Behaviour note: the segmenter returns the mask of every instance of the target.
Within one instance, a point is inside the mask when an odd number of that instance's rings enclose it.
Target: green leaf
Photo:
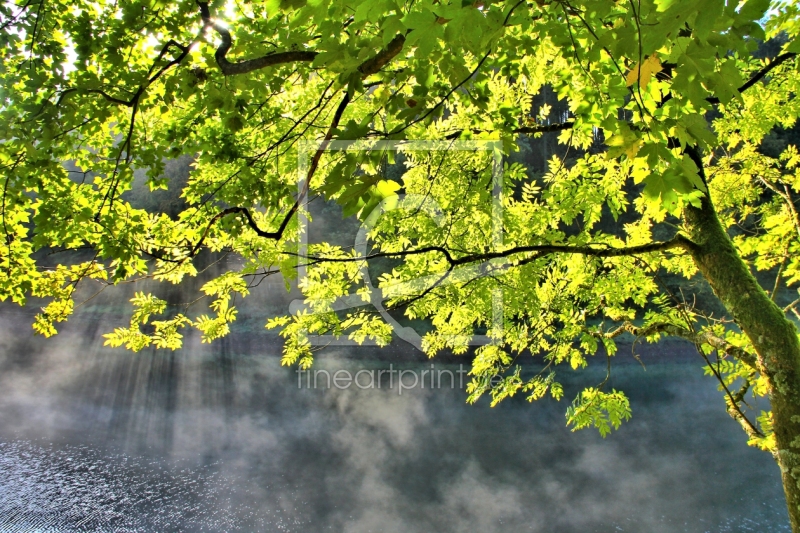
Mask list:
[[[770,0],[747,0],[738,12],[737,23],[741,23],[738,21],[759,21],[762,19],[769,8],[770,4]]]

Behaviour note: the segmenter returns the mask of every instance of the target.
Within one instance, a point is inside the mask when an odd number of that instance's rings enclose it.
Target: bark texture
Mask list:
[[[694,261],[716,294],[755,348],[759,370],[768,378],[771,390],[770,395],[777,448],[776,459],[780,468],[793,533],[800,533],[800,344],[795,326],[760,286],[745,263],[738,254],[731,240],[722,226],[710,200],[705,198],[700,208],[689,207],[684,213],[684,221],[690,237],[695,244],[691,251]]]

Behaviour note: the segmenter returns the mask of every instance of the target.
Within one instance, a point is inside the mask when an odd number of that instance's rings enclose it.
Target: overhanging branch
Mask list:
[[[297,62],[311,62],[317,56],[317,52],[311,51],[289,51],[272,53],[256,58],[245,60],[235,63],[229,61],[226,56],[232,45],[232,38],[229,30],[214,20],[211,15],[208,2],[196,2],[200,9],[201,17],[205,27],[211,27],[219,34],[222,41],[215,53],[215,59],[223,74],[227,76],[247,73],[270,66],[286,63]]]
[[[522,127],[510,130],[510,133],[519,134],[530,134],[555,132],[572,129],[575,125],[575,121],[564,121],[566,122],[539,125]],[[458,130],[446,135],[445,139],[450,140],[459,138],[465,130]],[[477,129],[472,129],[470,130],[473,134],[477,134],[485,132],[485,130]]]
[[[198,251],[208,234],[212,226],[221,219],[230,214],[239,214],[244,215],[247,225],[256,232],[259,237],[276,240],[280,239],[283,235],[289,222],[299,208],[300,203],[308,190],[310,182],[319,164],[320,159],[338,127],[344,112],[350,101],[350,94],[346,92],[336,110],[323,141],[313,157],[305,180],[304,187],[289,210],[285,215],[277,231],[265,231],[260,228],[252,217],[250,210],[244,207],[230,207],[215,215],[209,222],[201,238],[191,251],[188,257],[193,257]]]
[[[777,56],[768,64],[758,71],[746,82],[738,88],[738,92],[742,93],[762,79],[772,70],[783,63],[797,56],[797,53],[785,53]],[[721,103],[719,99],[715,97],[710,97],[706,100],[713,104]]]
[[[523,253],[535,253],[534,258],[556,253],[577,254],[603,258],[639,255],[649,253],[666,251],[676,249],[691,250],[695,244],[683,235],[679,234],[669,241],[655,242],[636,246],[615,248],[610,246],[606,247],[561,245],[554,244],[542,245],[518,246],[501,252],[491,252],[482,254],[470,255],[454,260],[457,265],[471,262],[491,260],[497,258],[504,258]]]
[[[367,60],[358,67],[358,71],[365,77],[374,74],[378,72],[395,57],[399,54],[403,47],[406,40],[404,34],[398,34],[388,43],[386,47],[373,57]]]
[[[706,344],[719,351],[735,358],[754,370],[758,370],[756,355],[733,345],[723,338],[719,337],[709,330],[698,332],[670,323],[655,323],[639,327],[627,321],[615,329],[598,335],[604,338],[611,339],[627,332],[637,337],[646,337],[661,333],[685,339],[697,345]]]
[[[740,94],[744,92],[766,76],[771,71],[785,62],[797,56],[797,53],[785,53],[777,56],[769,63],[755,73],[741,86],[737,89]],[[662,99],[658,106],[661,107],[673,98],[671,91]],[[712,104],[717,104],[721,103],[719,98],[714,96],[706,97],[706,101]]]
[[[210,13],[209,2],[197,2],[201,16],[205,27],[213,28],[220,36],[222,42],[218,47],[215,53],[215,59],[224,76],[246,74],[267,67],[286,63],[305,62],[311,62],[317,57],[318,52],[311,50],[296,50],[270,53],[260,57],[234,62],[229,61],[226,56],[233,44],[232,37],[227,28],[214,20]],[[400,53],[405,43],[405,38],[404,34],[398,34],[388,43],[386,47],[360,65],[357,70],[365,77],[376,73]]]
[[[522,258],[518,264],[524,264],[544,256],[558,253],[569,254],[577,254],[595,257],[613,257],[630,256],[680,249],[688,250],[694,247],[694,243],[684,236],[679,234],[669,241],[655,242],[636,246],[615,248],[609,247],[560,245],[556,244],[521,246],[511,248],[501,252],[493,252],[473,254],[469,254],[459,257],[454,257],[452,252],[443,246],[429,246],[396,252],[380,252],[360,257],[337,258],[320,256],[306,256],[311,261],[306,265],[310,265],[326,262],[348,262],[368,260],[378,258],[395,258],[431,252],[436,252],[442,254],[451,266],[456,266],[495,259],[508,258],[519,254],[534,253],[532,257]]]

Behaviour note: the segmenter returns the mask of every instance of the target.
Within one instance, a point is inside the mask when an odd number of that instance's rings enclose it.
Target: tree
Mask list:
[[[554,369],[561,363],[580,367],[603,345],[610,366],[617,338],[625,334],[655,342],[668,335],[693,341],[720,385],[727,410],[748,435],[749,443],[773,454],[781,470],[793,531],[800,532],[800,349],[789,290],[800,282],[800,155],[795,146],[775,141],[798,117],[798,7],[791,3],[675,0],[395,1],[388,0],[208,2],[28,0],[0,5],[0,167],[2,171],[0,297],[23,305],[31,296],[49,300],[32,327],[48,337],[73,312],[75,287],[87,278],[109,284],[147,278],[177,284],[197,275],[197,257],[205,251],[238,253],[245,264],[202,285],[212,310],[197,317],[150,294],[137,293],[130,325],[107,334],[110,346],[178,348],[183,328],[195,327],[208,342],[225,335],[236,316],[234,301],[262,278],[280,272],[289,280],[304,265],[308,310],[269,321],[286,338],[283,363],[306,367],[313,362],[309,334],[330,333],[388,343],[392,329],[366,306],[335,312],[335,299],[355,293],[367,304],[375,291],[364,283],[363,268],[376,272],[389,306],[432,325],[422,344],[430,356],[444,349],[465,353],[470,339],[482,329],[493,341],[475,350],[469,401],[488,393],[494,402],[521,392],[531,400],[563,394]],[[307,195],[337,200],[346,214],[368,221],[368,252],[324,244],[297,248],[298,218]],[[595,426],[604,434],[631,415],[625,395],[602,384],[583,390],[566,412],[574,429]],[[170,213],[137,208],[127,200],[135,169],[146,169],[150,189],[168,188],[164,163],[183,155],[193,158],[193,169]],[[517,152],[524,140],[555,132],[562,147],[543,173],[532,172]],[[725,312],[714,314],[663,281],[675,275],[708,283]],[[746,394],[769,397],[772,410],[755,418],[747,411]],[[516,363],[522,354],[542,359],[542,372],[528,377]],[[495,140],[494,151],[455,150],[463,140]],[[563,112],[533,102],[544,92],[555,95]],[[503,320],[493,319],[493,295],[503,290]],[[438,140],[429,151],[405,150],[413,140]],[[336,140],[360,140],[350,150],[330,150]],[[502,163],[503,185],[492,181],[497,158]],[[397,150],[386,150],[385,140],[399,141]],[[305,170],[298,191],[297,168]]]

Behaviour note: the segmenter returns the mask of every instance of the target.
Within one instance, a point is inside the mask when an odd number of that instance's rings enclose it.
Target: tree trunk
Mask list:
[[[688,207],[683,216],[690,238],[697,246],[691,253],[696,265],[740,328],[750,340],[757,354],[759,369],[769,380],[774,429],[777,446],[776,459],[780,468],[793,533],[800,533],[800,344],[795,326],[759,285],[747,266],[738,254],[731,240],[722,226],[709,199],[705,197],[700,208]]]

